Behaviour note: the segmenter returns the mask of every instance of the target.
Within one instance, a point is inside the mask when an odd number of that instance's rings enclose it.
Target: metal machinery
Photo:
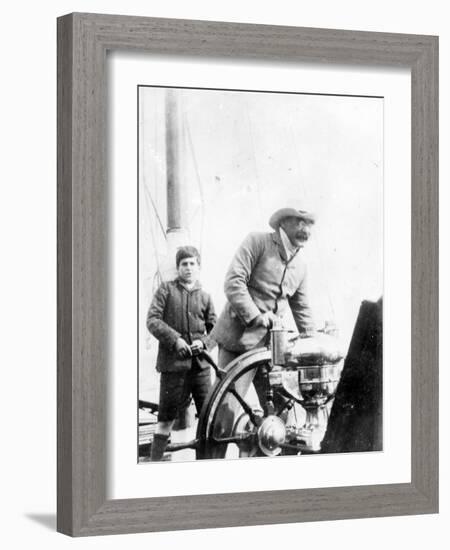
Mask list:
[[[223,458],[231,451],[230,446],[234,445],[234,457],[237,449],[238,457],[259,456],[275,456],[281,454],[296,454],[319,451],[321,441],[325,433],[330,405],[338,384],[343,362],[343,354],[339,351],[336,339],[331,336],[324,334],[309,338],[296,337],[289,339],[290,332],[282,329],[271,330],[270,346],[245,353],[228,365],[225,371],[219,372],[214,364],[218,379],[199,418],[196,441],[196,454],[199,459]]]
[[[337,339],[330,335],[319,334],[309,338],[292,337],[292,333],[283,329],[273,329],[268,346],[247,352],[230,363],[225,370],[220,370],[208,354],[204,352],[203,357],[210,363],[216,374],[216,381],[199,418],[195,440],[169,445],[168,452],[189,448],[195,449],[197,459],[287,455],[318,452],[325,433],[330,406],[338,384],[343,363],[343,355],[339,350]]]

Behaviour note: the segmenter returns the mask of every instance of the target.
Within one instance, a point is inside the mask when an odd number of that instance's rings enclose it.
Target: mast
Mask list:
[[[163,261],[162,276],[165,281],[176,276],[175,261],[175,256],[177,248],[188,243],[187,239],[184,215],[184,201],[181,177],[182,169],[182,140],[183,130],[179,96],[177,90],[167,89],[165,103],[165,123],[166,127],[165,140],[167,187],[167,226],[166,230],[167,240],[167,258]]]
[[[166,120],[166,162],[167,184],[167,233],[176,232],[182,228],[182,210],[181,205],[182,199],[181,195],[180,172],[180,137],[182,129],[180,121],[179,110],[179,105],[174,91],[169,89],[166,93],[165,118]]]

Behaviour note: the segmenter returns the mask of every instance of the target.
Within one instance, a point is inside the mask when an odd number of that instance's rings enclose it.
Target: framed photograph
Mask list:
[[[438,248],[438,37],[71,13],[58,19],[58,530],[73,536],[250,525],[438,512],[438,362],[437,358]]]

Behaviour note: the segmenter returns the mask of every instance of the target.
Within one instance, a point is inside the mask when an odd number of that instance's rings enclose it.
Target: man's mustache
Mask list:
[[[302,230],[297,232],[296,231],[295,238],[297,239],[305,241],[309,239],[310,234],[308,231],[304,231]]]

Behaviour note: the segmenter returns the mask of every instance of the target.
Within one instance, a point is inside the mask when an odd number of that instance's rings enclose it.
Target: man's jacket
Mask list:
[[[159,372],[172,372],[189,370],[192,364],[192,358],[182,359],[178,358],[175,349],[176,340],[181,337],[190,345],[196,339],[205,342],[206,337],[215,324],[216,316],[210,295],[202,289],[200,283],[196,282],[195,286],[189,291],[177,278],[176,280],[162,283],[154,295],[147,317],[147,327],[151,334],[159,340],[159,345],[156,368]],[[207,367],[206,363],[196,358],[196,360],[201,367]]]
[[[228,350],[238,352],[245,352],[263,343],[268,331],[263,327],[252,327],[251,322],[261,313],[271,311],[282,318],[290,307],[298,330],[301,334],[312,329],[312,318],[306,295],[306,266],[301,257],[301,250],[288,261],[279,233],[252,233],[248,235],[236,253],[226,275],[224,289],[228,301],[211,335],[214,340]]]

